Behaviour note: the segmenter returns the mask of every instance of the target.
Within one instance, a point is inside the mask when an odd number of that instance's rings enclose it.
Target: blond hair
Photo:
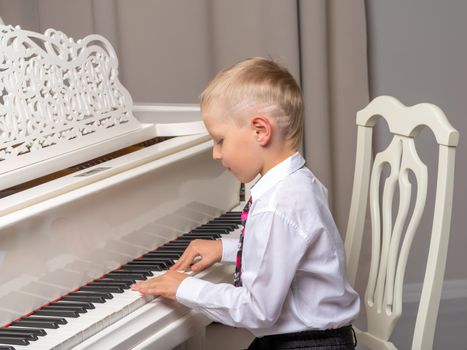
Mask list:
[[[300,147],[302,141],[303,127],[303,100],[299,86],[288,70],[276,62],[259,57],[255,57],[240,62],[219,72],[209,83],[201,95],[201,109],[205,110],[214,105],[221,106],[226,114],[241,121],[252,113],[258,113],[275,119],[283,136],[292,148],[296,150]]]

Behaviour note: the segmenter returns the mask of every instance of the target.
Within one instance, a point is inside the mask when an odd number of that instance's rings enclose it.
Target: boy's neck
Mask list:
[[[292,148],[285,147],[284,149],[269,152],[265,152],[264,162],[263,165],[264,165],[261,172],[260,171],[261,176],[263,176],[271,169],[297,152],[295,149],[290,149]]]

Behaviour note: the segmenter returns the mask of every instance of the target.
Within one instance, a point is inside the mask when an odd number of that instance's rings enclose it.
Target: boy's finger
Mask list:
[[[135,291],[139,291],[143,288],[146,288],[148,285],[147,281],[143,282],[137,282],[132,285],[131,284],[131,289]]]
[[[204,260],[203,259],[196,263],[191,266],[191,270],[196,272],[204,270],[208,265],[208,263]]]
[[[158,295],[160,294],[158,289],[155,285],[154,287],[146,287],[138,291],[141,293],[144,294]]]
[[[176,264],[175,264],[169,269],[172,270],[180,270],[185,271],[191,264],[198,254],[195,252],[189,251],[191,252],[186,251],[185,252],[179,259]]]
[[[178,259],[169,269],[170,270],[178,270],[181,264],[185,261],[189,251],[189,246]]]
[[[187,258],[187,252],[185,251],[181,257],[175,262],[175,264],[170,267],[169,270],[179,270],[182,265],[186,263],[185,262]]]
[[[136,291],[140,288],[139,284],[136,283],[132,285],[131,284],[130,288],[135,291]]]
[[[172,266],[169,270],[175,270],[179,268],[188,258],[189,260],[189,256],[193,254],[193,250],[189,245],[184,251],[183,253],[178,259]],[[189,265],[191,262],[191,261],[187,264]]]
[[[183,257],[184,256],[180,257],[178,261],[177,261],[171,266],[170,266],[169,270],[178,270],[183,258]]]

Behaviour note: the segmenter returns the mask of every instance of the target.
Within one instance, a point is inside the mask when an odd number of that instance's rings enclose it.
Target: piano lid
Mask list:
[[[132,101],[131,96],[118,79],[118,61],[115,51],[107,39],[98,35],[90,35],[81,40],[76,41],[59,31],[48,29],[43,35],[17,27],[0,25],[0,189],[4,189],[80,162],[97,157],[108,152],[157,136],[157,130],[153,125],[140,123],[132,114]]]

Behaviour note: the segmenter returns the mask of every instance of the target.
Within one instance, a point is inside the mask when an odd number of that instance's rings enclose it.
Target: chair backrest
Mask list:
[[[355,284],[358,267],[368,200],[370,204],[371,226],[371,260],[367,286],[364,298],[367,321],[367,331],[356,330],[358,341],[371,349],[397,349],[390,341],[391,334],[402,313],[402,296],[405,270],[412,242],[425,207],[428,182],[428,170],[417,154],[414,139],[423,127],[429,127],[433,133],[439,148],[438,169],[432,230],[425,274],[412,343],[412,349],[425,350],[432,348],[446,260],[451,217],[455,153],[460,134],[451,126],[443,112],[435,105],[425,103],[407,107],[391,96],[381,96],[376,98],[365,108],[357,113],[358,136],[354,180],[349,220],[345,240],[348,275],[351,283]],[[379,117],[384,118],[393,137],[388,147],[384,150],[373,156],[372,138],[376,121]],[[412,186],[409,180],[409,171],[413,174],[416,184],[416,194],[412,195]],[[392,212],[394,202],[398,198],[398,213]],[[383,168],[391,168],[388,177],[382,176]],[[399,195],[394,196],[398,188]],[[409,215],[411,204],[413,209]]]

